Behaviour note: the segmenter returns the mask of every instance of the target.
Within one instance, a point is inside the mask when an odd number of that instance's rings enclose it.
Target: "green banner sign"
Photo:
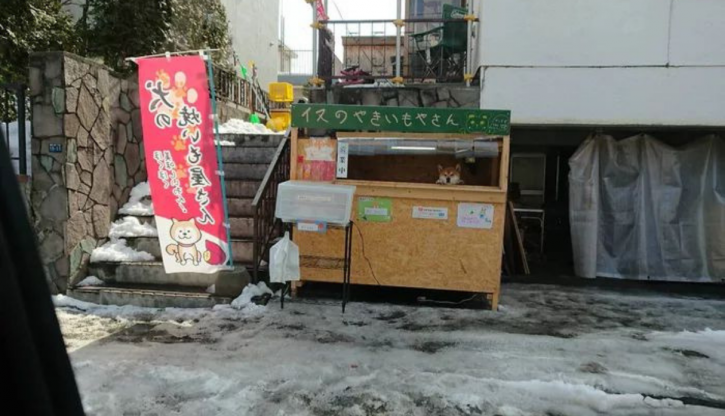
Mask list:
[[[510,110],[490,110],[404,107],[304,104],[293,104],[292,109],[292,127],[337,130],[355,130],[401,132],[474,134],[478,133],[490,135],[508,135],[510,130]]]

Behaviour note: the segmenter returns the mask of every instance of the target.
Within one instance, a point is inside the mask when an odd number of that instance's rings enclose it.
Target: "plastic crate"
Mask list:
[[[278,189],[276,205],[276,217],[284,222],[309,221],[319,221],[343,226],[349,223],[351,216],[353,197],[355,190],[355,186],[329,184],[301,181],[287,181],[278,185]]]
[[[291,103],[294,98],[293,85],[289,83],[283,82],[275,82],[269,84],[269,97],[271,101],[278,102],[282,102]]]

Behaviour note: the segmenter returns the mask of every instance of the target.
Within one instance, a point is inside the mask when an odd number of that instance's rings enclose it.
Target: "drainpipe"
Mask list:
[[[397,0],[397,5],[396,20],[394,23],[396,26],[396,65],[395,76],[392,81],[397,84],[403,84],[403,79],[401,76],[401,34],[404,23],[402,19],[402,0]]]
[[[466,56],[466,60],[464,70],[464,78],[467,87],[470,87],[473,78],[472,69],[472,44],[473,46],[472,37],[472,27],[475,16],[473,12],[473,0],[467,0],[467,15],[463,18],[467,21]]]

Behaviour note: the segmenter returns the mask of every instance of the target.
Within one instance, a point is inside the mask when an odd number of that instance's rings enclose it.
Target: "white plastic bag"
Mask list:
[[[279,283],[284,283],[290,281],[296,281],[300,279],[299,250],[298,246],[290,240],[289,232],[285,232],[284,237],[270,248],[270,282]]]

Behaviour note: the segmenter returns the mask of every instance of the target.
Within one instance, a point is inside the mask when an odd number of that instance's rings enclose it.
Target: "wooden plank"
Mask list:
[[[519,250],[521,255],[521,259],[524,272],[525,275],[529,275],[530,271],[526,254],[517,221],[515,214],[513,202],[508,201],[508,209],[510,213],[514,232],[514,236]]]
[[[502,149],[499,160],[500,160],[499,184],[499,188],[503,190],[503,191],[507,191],[508,185],[509,172],[510,154],[510,137],[506,135],[503,139],[503,144]]]
[[[333,183],[356,186],[358,195],[386,197],[396,197],[447,201],[468,202],[499,203],[504,203],[507,195],[497,187],[485,187],[461,185],[447,186],[432,184],[405,183],[370,181],[338,180]]]
[[[450,193],[449,200],[424,199],[396,197],[392,202],[392,221],[387,223],[362,222],[354,216],[352,268],[351,283],[358,284],[392,286],[474,292],[499,293],[502,248],[501,241],[506,210],[505,203],[494,203],[494,219],[492,229],[479,229],[461,228],[456,225],[458,202],[450,200]],[[294,232],[294,240],[300,246],[300,256],[342,257],[343,253],[344,230],[331,229],[325,234]],[[301,267],[302,281],[342,282],[342,271]],[[413,206],[448,208],[448,220],[419,219],[412,218]],[[364,189],[357,189],[353,212],[357,213],[357,201],[359,196],[372,196]]]

